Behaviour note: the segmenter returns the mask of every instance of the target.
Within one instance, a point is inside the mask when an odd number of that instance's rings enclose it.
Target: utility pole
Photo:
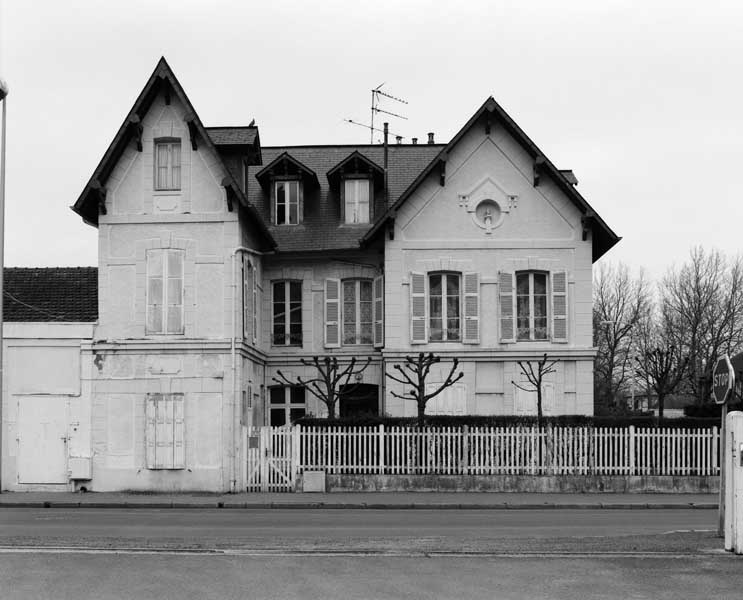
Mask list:
[[[4,224],[5,202],[5,186],[6,170],[5,166],[6,144],[6,120],[8,85],[0,78],[0,101],[2,105],[2,114],[1,123],[2,131],[0,139],[0,485],[2,481],[2,451],[3,405],[4,399],[2,391],[3,387],[3,371],[4,367],[3,356],[3,322],[4,318],[3,309],[4,290],[3,286],[4,280]]]

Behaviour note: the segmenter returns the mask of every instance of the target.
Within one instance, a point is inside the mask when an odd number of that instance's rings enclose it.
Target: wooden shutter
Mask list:
[[[164,270],[164,252],[160,249],[152,249],[147,251],[146,256],[146,278],[147,282],[146,297],[146,323],[145,328],[146,334],[158,334],[164,332],[163,313],[163,307],[166,283],[163,276]]]
[[[297,183],[298,205],[297,209],[298,211],[297,220],[297,224],[301,224],[303,222],[304,204],[304,195],[303,190],[304,186],[303,184],[304,182],[300,179]]]
[[[166,286],[166,294],[167,302],[164,332],[174,334],[184,334],[184,251],[171,249],[164,253],[164,261],[166,261],[166,271],[167,275]]]
[[[477,344],[480,342],[479,335],[480,318],[479,293],[479,273],[464,273],[463,278],[464,282],[463,286],[464,290],[464,326],[463,343],[468,344]]]
[[[416,272],[410,272],[410,310],[411,344],[423,344],[427,343],[427,325],[426,276],[424,273]]]
[[[384,343],[384,278],[380,276],[373,279],[373,343],[375,348],[383,347]]]
[[[514,273],[503,272],[499,272],[499,297],[500,329],[500,339],[501,343],[510,343],[515,342],[515,333],[516,329],[514,304],[515,300],[514,277]]]
[[[566,271],[556,271],[552,273],[552,340],[555,342],[568,342],[568,328],[567,313],[568,309],[567,300],[567,275]]]
[[[254,346],[257,346],[258,342],[258,329],[259,325],[258,314],[260,307],[258,300],[258,294],[257,271],[255,265],[253,265],[252,294],[252,315],[253,319],[252,328],[252,341]]]
[[[340,347],[340,289],[341,283],[339,279],[325,279],[325,347],[334,348]]]
[[[174,409],[172,396],[165,394],[159,394],[156,405],[156,431],[155,435],[156,439],[155,460],[156,468],[161,469],[172,468],[174,456]]]
[[[156,413],[157,405],[160,394],[147,394],[145,400],[145,411],[146,429],[145,433],[146,455],[146,468],[151,469],[157,468],[156,465],[156,422],[157,424]]]
[[[171,468],[176,469],[185,469],[185,416],[184,395],[181,393],[171,395],[171,404],[173,412],[173,456]]]

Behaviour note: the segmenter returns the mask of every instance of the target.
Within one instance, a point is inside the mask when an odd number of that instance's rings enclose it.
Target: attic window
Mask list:
[[[274,182],[274,188],[275,208],[274,212],[276,225],[297,225],[301,220],[301,208],[302,182],[299,180],[278,180]]]
[[[181,190],[181,143],[180,139],[174,138],[162,138],[155,140],[155,190]]]
[[[371,180],[366,178],[355,178],[351,179],[345,179],[343,183],[345,224],[364,224],[370,222],[370,186]]]

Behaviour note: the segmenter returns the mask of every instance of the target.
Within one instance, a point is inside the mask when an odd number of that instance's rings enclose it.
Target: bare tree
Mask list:
[[[594,368],[596,398],[608,406],[616,406],[617,400],[633,370],[631,355],[638,322],[648,310],[651,299],[650,286],[642,269],[637,276],[633,277],[627,266],[621,263],[616,266],[602,262],[594,278],[593,289],[593,320],[594,340],[598,350]]]
[[[699,405],[709,398],[711,371],[719,356],[727,353],[731,355],[740,350],[743,340],[743,263],[739,256],[731,262],[718,250],[706,251],[699,245],[691,250],[689,260],[678,269],[671,269],[664,279],[661,288],[661,298],[662,310],[670,317],[668,322],[671,341],[681,354],[687,357],[685,386],[696,398]]]
[[[347,387],[351,378],[360,375],[369,365],[372,359],[370,356],[360,368],[356,368],[357,360],[354,356],[345,367],[339,363],[337,357],[325,356],[326,357],[313,356],[311,361],[300,359],[303,366],[311,366],[316,369],[318,376],[306,379],[298,375],[294,381],[286,377],[281,370],[277,370],[278,377],[271,378],[277,383],[304,387],[317,398],[326,405],[328,414],[326,418],[331,419],[336,417],[335,408],[339,398],[340,386]]]
[[[441,357],[430,353],[426,354],[421,352],[417,357],[406,356],[404,365],[396,364],[392,367],[399,373],[395,375],[387,372],[386,376],[394,381],[410,387],[403,395],[393,391],[389,392],[396,398],[415,401],[417,405],[418,421],[418,426],[423,427],[425,423],[425,408],[427,402],[458,381],[463,377],[464,373],[460,371],[458,375],[454,375],[458,367],[458,359],[454,357],[452,366],[448,374],[442,383],[436,389],[429,393],[426,392],[426,382],[432,366],[441,362]]]
[[[689,357],[683,350],[674,344],[670,333],[674,328],[672,321],[676,316],[661,309],[661,315],[651,315],[640,324],[637,344],[638,354],[635,358],[637,375],[646,381],[648,391],[653,391],[657,396],[658,403],[659,419],[663,419],[665,398],[679,389],[687,369]]]
[[[548,361],[548,357],[545,352],[543,358],[535,362],[531,361],[516,361],[522,373],[526,378],[528,383],[532,385],[533,389],[526,388],[512,380],[512,384],[519,389],[528,392],[536,392],[537,396],[537,410],[538,424],[541,424],[543,416],[543,405],[542,401],[544,376],[554,372],[557,361]]]

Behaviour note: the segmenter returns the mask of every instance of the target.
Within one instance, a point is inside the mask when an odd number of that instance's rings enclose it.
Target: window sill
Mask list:
[[[156,189],[152,191],[155,196],[174,196],[183,194],[181,189]]]

